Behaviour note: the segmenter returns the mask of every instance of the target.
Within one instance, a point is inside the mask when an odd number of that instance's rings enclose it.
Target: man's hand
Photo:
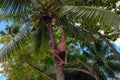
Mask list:
[[[66,40],[65,37],[65,35],[63,27],[61,27],[62,35],[62,39]]]
[[[49,44],[53,44],[53,41],[51,40],[49,40]]]
[[[49,45],[51,50],[52,49],[53,41],[51,40],[49,40]]]

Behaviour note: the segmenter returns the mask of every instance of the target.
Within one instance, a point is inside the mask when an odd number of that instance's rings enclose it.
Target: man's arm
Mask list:
[[[61,27],[62,35],[62,39],[65,40],[66,40],[64,33],[63,27]]]
[[[49,46],[52,51],[52,47],[53,43],[50,39],[49,42]]]

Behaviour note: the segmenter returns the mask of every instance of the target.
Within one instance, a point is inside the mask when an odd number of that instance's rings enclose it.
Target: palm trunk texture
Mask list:
[[[62,68],[58,66],[58,61],[54,56],[54,62],[55,66],[54,64],[55,68],[55,69],[57,80],[65,80],[64,73]],[[51,41],[52,40],[53,43],[52,48],[52,49],[56,49],[56,46],[54,36],[52,24],[50,21],[48,24],[49,36]]]

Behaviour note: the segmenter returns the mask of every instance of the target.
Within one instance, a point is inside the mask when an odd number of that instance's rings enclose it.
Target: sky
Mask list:
[[[1,75],[3,76],[0,76],[0,80],[6,80],[6,76],[5,75]]]
[[[4,29],[5,27],[5,22],[3,21],[1,22],[0,23],[0,31]]]
[[[3,31],[6,25],[10,25],[10,22],[7,22],[4,21],[0,22],[0,32],[2,29]]]
[[[118,38],[115,42],[116,45],[119,46],[120,46],[120,38]]]
[[[1,22],[0,23],[0,31],[3,30],[4,30],[6,24],[7,23],[3,21]],[[1,45],[0,43],[0,50],[3,46],[2,43]]]

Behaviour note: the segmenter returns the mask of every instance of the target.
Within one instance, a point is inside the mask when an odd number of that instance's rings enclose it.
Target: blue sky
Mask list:
[[[3,20],[1,23],[0,21],[0,31],[3,30],[4,30],[6,24]],[[0,80],[6,80],[6,77],[4,76],[0,76]],[[0,44],[0,48],[2,48],[4,46]]]
[[[0,23],[0,31],[3,30],[4,30],[6,24],[7,23],[3,21],[1,22]],[[4,47],[2,46],[4,45],[0,44],[0,48]]]
[[[120,46],[120,38],[118,38],[115,42],[116,45],[119,46]]]
[[[5,24],[7,24],[3,21],[1,22],[0,23],[0,31],[4,29],[5,28]]]
[[[6,76],[2,75],[1,77],[0,75],[0,80],[6,80]]]

